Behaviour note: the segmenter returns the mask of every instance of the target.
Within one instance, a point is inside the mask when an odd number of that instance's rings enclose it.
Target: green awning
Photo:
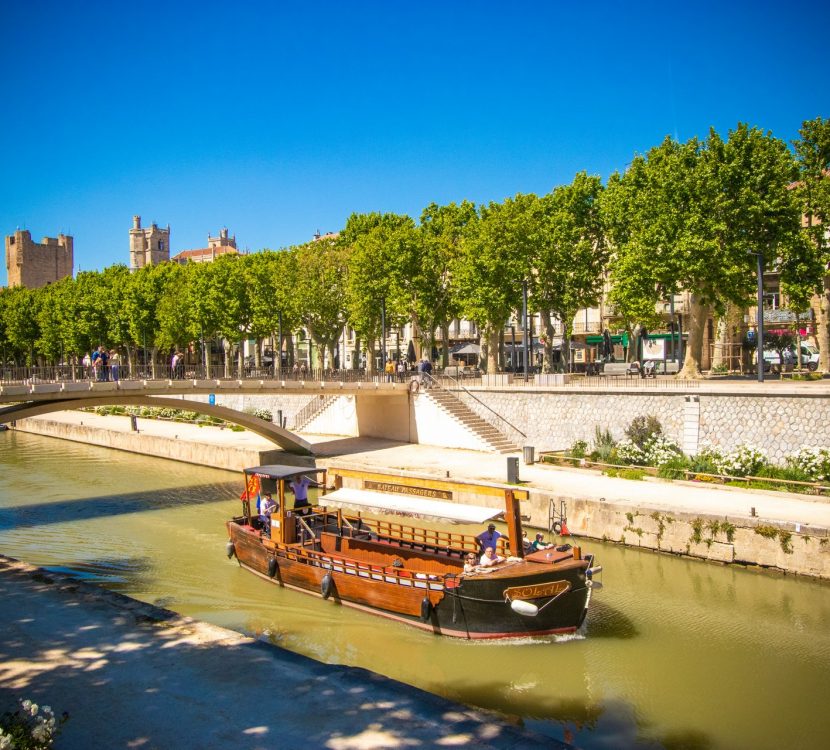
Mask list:
[[[612,334],[611,337],[612,344],[619,344],[627,348],[629,344],[629,338],[627,332],[620,334]],[[586,344],[591,345],[599,345],[603,343],[603,335],[590,335],[586,337]]]

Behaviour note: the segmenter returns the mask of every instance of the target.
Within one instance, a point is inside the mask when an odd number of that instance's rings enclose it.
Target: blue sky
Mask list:
[[[0,125],[0,230],[4,236],[24,227],[37,239],[63,231],[75,236],[75,267],[87,270],[128,262],[128,233],[133,213],[171,228],[172,252],[205,246],[207,237],[226,225],[243,248],[281,247],[309,240],[315,231],[337,231],[352,211],[393,211],[417,216],[430,201],[499,201],[518,192],[545,193],[583,169],[606,178],[669,134],[684,140],[714,127],[724,134],[742,120],[790,141],[804,119],[830,116],[830,59],[824,39],[830,16],[827,2],[708,3],[415,1],[351,2],[127,2],[0,0],[0,91],[4,108]],[[6,284],[5,263],[1,264],[0,284]]]

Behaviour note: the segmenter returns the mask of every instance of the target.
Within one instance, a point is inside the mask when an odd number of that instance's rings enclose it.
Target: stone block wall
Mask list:
[[[481,402],[527,433],[526,444],[535,446],[539,450],[560,450],[569,448],[577,439],[593,443],[596,428],[609,431],[615,439],[623,439],[625,430],[635,417],[653,415],[659,419],[667,437],[682,445],[691,430],[696,430],[699,445],[711,444],[729,451],[741,444],[750,444],[762,450],[772,462],[783,463],[786,455],[804,446],[830,446],[830,397],[823,394],[783,395],[706,392],[697,390],[661,392],[627,391],[581,392],[570,389],[532,390],[471,390],[476,398],[461,392],[457,393],[471,409],[484,419],[498,427],[498,421]],[[692,425],[684,423],[690,413],[685,407],[687,395],[699,399],[699,419]]]
[[[74,260],[74,244],[73,237],[61,234],[56,238],[44,237],[41,243],[34,242],[28,230],[17,230],[14,235],[7,236],[5,240],[6,262],[9,286],[23,286],[29,288],[39,288],[64,278],[72,276]]]

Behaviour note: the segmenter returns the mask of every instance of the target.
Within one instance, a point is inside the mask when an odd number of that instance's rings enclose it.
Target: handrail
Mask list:
[[[523,437],[527,438],[526,434],[501,415],[499,414],[471,392],[464,387],[458,380],[450,376],[442,376],[443,378],[448,379],[456,383],[458,389],[464,391],[467,395],[471,397],[500,420],[501,420]],[[429,373],[422,373],[435,385],[440,389],[452,395],[452,391],[442,386],[440,382]],[[463,403],[456,397],[459,403]]]

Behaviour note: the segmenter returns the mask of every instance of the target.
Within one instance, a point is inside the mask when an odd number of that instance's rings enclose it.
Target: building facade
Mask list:
[[[148,228],[141,228],[141,216],[135,215],[133,219],[133,226],[129,233],[130,251],[130,270],[134,271],[148,265],[161,263],[170,259],[170,228],[169,223],[166,229],[159,228],[155,222]]]
[[[204,248],[185,250],[173,256],[172,261],[181,264],[192,262],[201,263],[210,262],[220,255],[227,254],[238,254],[235,234],[231,238],[227,228],[222,228],[218,237],[214,237],[208,236],[208,247]]]
[[[28,230],[19,230],[5,238],[6,262],[9,286],[23,286],[29,288],[38,288],[72,275],[74,262],[74,245],[72,236],[61,234],[56,238],[44,237],[41,243],[34,242]]]

